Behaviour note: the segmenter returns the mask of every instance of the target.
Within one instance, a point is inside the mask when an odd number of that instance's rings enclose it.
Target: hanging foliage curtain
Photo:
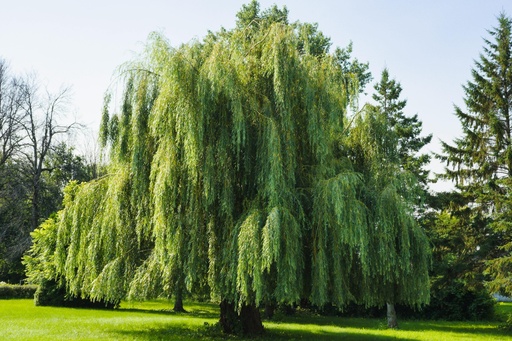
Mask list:
[[[124,96],[117,112],[103,114],[102,140],[111,152],[109,175],[96,181],[68,187],[63,209],[57,219],[56,273],[63,278],[70,293],[98,299],[116,300],[126,297],[170,295],[183,288],[191,292],[208,292],[212,298],[227,300],[238,305],[271,302],[296,303],[303,297],[318,305],[333,303],[340,308],[352,301],[369,305],[387,302],[383,296],[392,285],[408,287],[399,301],[419,305],[429,299],[423,294],[413,294],[420,288],[429,288],[426,270],[428,244],[417,227],[404,196],[392,186],[381,188],[368,181],[379,168],[358,169],[345,151],[347,147],[366,153],[378,152],[347,142],[345,124],[347,106],[355,100],[358,92],[355,75],[344,73],[334,57],[316,46],[318,34],[300,34],[301,26],[277,20],[269,21],[259,20],[233,30],[210,33],[201,41],[194,41],[176,48],[160,35],[152,33],[146,50],[140,58],[123,66],[120,71],[124,83]]]

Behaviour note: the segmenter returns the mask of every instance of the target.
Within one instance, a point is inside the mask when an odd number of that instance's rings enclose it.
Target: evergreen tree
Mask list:
[[[482,260],[486,258],[487,254],[494,248],[495,241],[488,226],[490,220],[482,214],[475,214],[467,204],[467,199],[462,192],[451,192],[437,193],[432,197],[433,201],[429,203],[430,209],[421,218],[421,222],[431,242],[433,258],[433,265],[431,273],[431,300],[429,306],[414,315],[420,318],[456,320],[479,320],[493,318],[495,301],[491,296],[485,286]]]
[[[192,42],[174,49],[161,35],[152,35],[146,51],[140,58],[123,66],[125,96],[117,115],[103,114],[101,137],[111,150],[109,174],[101,179],[67,188],[63,209],[55,219],[54,278],[62,280],[70,294],[115,302],[125,297],[143,297],[159,295],[180,297],[185,293],[206,293],[221,306],[220,324],[225,332],[261,333],[263,329],[257,306],[271,302],[294,304],[305,298],[318,306],[330,303],[340,308],[352,301],[371,307],[392,300],[416,306],[428,302],[427,250],[424,238],[415,227],[407,193],[408,182],[384,187],[386,179],[376,175],[376,159],[371,159],[368,178],[356,172],[345,152],[343,124],[347,107],[358,95],[357,75],[346,73],[336,56],[328,53],[329,41],[312,25],[288,24],[287,11],[275,7],[261,12],[256,1],[242,7],[235,30],[207,34],[202,42]],[[42,252],[35,239],[33,261]],[[373,155],[374,150],[361,145],[362,153]],[[41,269],[36,260],[31,268]]]
[[[480,268],[485,267],[487,273],[492,277],[488,287],[494,292],[501,291],[512,296],[512,230],[510,223],[512,204],[510,197],[512,180],[512,163],[511,116],[510,103],[512,103],[512,50],[511,19],[503,13],[498,18],[498,26],[489,31],[491,38],[484,40],[484,48],[472,71],[472,79],[464,87],[464,100],[466,108],[455,107],[455,112],[462,125],[463,135],[451,144],[443,142],[443,153],[440,157],[447,165],[444,177],[456,182],[457,188],[465,199],[463,208],[471,211],[471,217],[487,223],[477,232],[481,235],[477,238],[492,241],[492,245],[481,257]]]
[[[425,136],[421,136],[422,130],[422,123],[418,118],[417,114],[410,116],[406,116],[403,111],[408,101],[400,99],[402,88],[400,83],[395,80],[390,78],[388,69],[386,68],[382,71],[380,83],[376,83],[374,87],[376,91],[372,96],[377,103],[377,107],[387,116],[390,125],[397,136],[398,140],[398,147],[397,145],[400,166],[405,170],[413,173],[423,185],[425,191],[428,181],[429,171],[425,168],[430,161],[430,156],[427,154],[418,155],[421,149],[430,142],[432,138],[432,134]]]
[[[345,73],[354,75],[357,79],[358,87],[360,93],[363,93],[367,84],[372,80],[372,76],[369,70],[369,63],[363,63],[352,57],[353,45],[351,41],[348,46],[344,48],[336,48],[334,55],[337,61],[340,65],[342,69]]]

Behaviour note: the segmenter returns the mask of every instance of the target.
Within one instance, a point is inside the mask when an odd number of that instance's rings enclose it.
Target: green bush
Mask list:
[[[35,304],[37,306],[64,306],[65,298],[65,290],[58,285],[55,281],[42,280],[34,296]]]
[[[443,286],[433,286],[431,289],[431,297],[430,304],[418,310],[402,305],[395,305],[396,311],[399,319],[445,320],[452,321],[480,321],[485,320],[489,321],[495,319],[495,313],[496,301],[486,290],[482,289],[478,290],[469,288],[460,282],[455,281]],[[386,316],[386,306],[374,307],[366,307],[353,303],[344,307],[341,312],[334,307],[327,306],[322,309],[314,310],[322,315],[336,315],[347,317],[382,318]]]
[[[397,312],[399,315],[423,319],[428,319],[456,321],[469,321],[492,320],[495,316],[495,312],[496,300],[484,289],[477,290],[466,287],[462,282],[453,282],[444,287],[432,288],[431,293],[431,300],[430,304],[419,311],[413,311],[412,309],[404,307],[397,307]]]
[[[30,298],[34,297],[34,295],[37,289],[37,285],[20,285],[4,284],[0,284],[0,299],[17,299]]]
[[[78,297],[72,297],[66,294],[66,289],[55,281],[46,279],[41,281],[37,291],[35,293],[34,298],[36,306],[56,306],[82,308],[105,308],[110,309],[118,307],[120,302],[107,302],[103,300],[97,301],[91,301],[91,300]]]
[[[507,330],[507,331],[512,333],[512,314],[507,317],[509,318],[507,318],[505,323],[502,327],[503,329]]]

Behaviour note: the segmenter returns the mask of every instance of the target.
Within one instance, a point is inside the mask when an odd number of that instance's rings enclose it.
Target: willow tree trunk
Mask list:
[[[230,334],[257,335],[263,335],[264,329],[259,311],[255,305],[243,305],[239,313],[237,313],[235,305],[233,303],[223,299],[220,304],[220,318],[219,322],[222,328],[224,333]]]
[[[186,312],[183,305],[183,290],[184,284],[182,280],[181,279],[178,283],[177,288],[175,295],[175,303],[173,309],[176,312]]]
[[[397,329],[398,329],[398,325],[396,312],[395,309],[394,304],[388,303],[387,304],[387,318],[388,328]]]
[[[183,296],[181,292],[181,291],[177,293],[176,292],[174,307],[173,306],[173,311],[178,312],[186,312],[183,305]]]
[[[265,305],[265,309],[264,318],[268,319],[272,319],[274,315],[276,307],[276,304],[272,302],[267,302]]]

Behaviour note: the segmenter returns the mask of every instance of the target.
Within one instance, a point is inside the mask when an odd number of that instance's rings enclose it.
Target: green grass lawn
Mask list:
[[[0,300],[0,340],[227,340],[240,340],[236,338],[222,335],[213,325],[218,321],[218,307],[212,304],[189,303],[185,306],[189,313],[179,314],[170,311],[171,304],[164,301],[154,301],[139,303],[124,303],[119,310],[73,309],[69,308],[35,307],[32,300]],[[512,340],[512,335],[497,327],[500,322],[458,322],[436,321],[399,321],[401,330],[387,330],[384,320],[375,319],[324,317],[298,312],[295,316],[279,318],[280,322],[265,322],[266,335],[255,340],[427,340]],[[500,313],[512,312],[512,303],[499,305]]]

